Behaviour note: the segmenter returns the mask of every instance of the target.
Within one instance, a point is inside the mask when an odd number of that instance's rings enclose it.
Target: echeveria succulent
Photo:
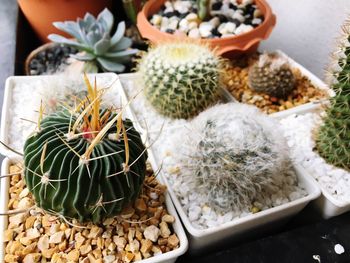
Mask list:
[[[99,67],[102,71],[122,72],[126,69],[124,64],[129,62],[132,55],[136,54],[139,50],[130,48],[132,44],[131,39],[124,36],[125,30],[125,23],[121,21],[118,25],[116,31],[112,34],[114,19],[113,15],[108,9],[104,9],[96,18],[88,12],[83,19],[78,18],[76,22],[72,21],[58,22],[54,22],[53,25],[60,30],[72,36],[75,39],[69,39],[57,34],[50,34],[48,37],[51,41],[68,45],[78,49],[82,52],[70,56],[81,61],[88,62],[88,68],[92,71],[97,72]]]

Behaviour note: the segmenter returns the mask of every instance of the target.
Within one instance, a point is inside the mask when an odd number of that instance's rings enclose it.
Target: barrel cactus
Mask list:
[[[194,43],[165,43],[149,50],[140,61],[139,70],[143,79],[145,96],[154,108],[163,115],[174,118],[189,118],[194,116],[204,109],[218,100],[220,92],[220,59],[206,46]]]
[[[117,27],[117,29],[113,34],[112,31],[114,22],[114,18],[112,14],[108,9],[104,9],[96,18],[88,12],[83,19],[78,18],[77,22],[71,21],[53,23],[54,26],[60,30],[72,36],[74,40],[55,34],[50,34],[48,37],[51,41],[73,47],[82,52],[75,54],[71,54],[71,57],[85,62],[85,72],[98,72],[98,70],[116,72],[123,72],[126,68],[124,64],[129,63],[132,55],[136,54],[139,51],[135,49],[130,49],[132,43],[131,39],[124,36],[125,30],[125,22],[120,22]]]
[[[138,196],[145,177],[147,154],[139,133],[135,129],[129,119],[122,120],[122,111],[118,112],[111,109],[100,109],[100,97],[103,90],[98,91],[90,86],[88,98],[77,107],[78,112],[71,112],[64,110],[53,113],[44,118],[39,122],[37,131],[26,140],[24,150],[25,180],[28,188],[33,195],[38,206],[49,212],[57,214],[67,218],[74,218],[80,221],[92,221],[97,224],[108,217],[114,216],[119,213]]]
[[[339,50],[336,54],[337,59],[336,64],[336,69],[333,71],[334,81],[331,85],[336,94],[335,96],[330,99],[330,105],[327,109],[323,124],[318,128],[316,139],[316,144],[319,154],[329,163],[350,172],[350,80],[349,76],[350,72],[350,32],[349,34],[350,23],[347,23],[344,27],[344,39],[341,43]]]
[[[248,84],[251,89],[260,92],[267,94],[270,96],[284,99],[291,93],[295,86],[295,78],[293,73],[286,58],[277,53],[265,53],[260,55],[259,59],[250,69],[248,75]]]
[[[178,134],[179,138],[172,140],[178,144],[180,138],[182,143],[174,148],[172,156],[176,165],[179,169],[178,176],[184,177],[182,181],[192,189],[195,189],[205,197],[207,203],[218,211],[230,211],[248,207],[251,207],[258,194],[265,191],[275,191],[280,188],[286,175],[290,175],[296,180],[295,175],[291,175],[292,169],[287,147],[284,138],[275,121],[262,113],[252,106],[234,103],[215,106],[203,112],[191,121],[188,127]]]

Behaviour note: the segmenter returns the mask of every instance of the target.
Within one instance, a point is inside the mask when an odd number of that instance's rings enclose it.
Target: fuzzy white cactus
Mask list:
[[[282,185],[286,175],[294,174],[289,157],[287,145],[277,122],[260,112],[254,107],[236,103],[215,106],[203,112],[191,121],[188,127],[180,132],[173,138],[172,153],[172,164],[177,167],[178,173],[190,188],[194,189],[207,197],[207,203],[219,211],[235,210],[244,207],[251,206],[260,191],[277,191]]]

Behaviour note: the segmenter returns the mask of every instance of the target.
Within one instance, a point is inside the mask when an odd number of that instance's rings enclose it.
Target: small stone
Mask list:
[[[152,241],[148,239],[143,239],[145,240],[141,240],[141,247],[140,251],[144,254],[149,252],[150,251],[151,251],[153,245]]]
[[[134,254],[131,252],[126,252],[123,258],[124,261],[128,263],[132,261],[134,257]]]
[[[20,224],[24,222],[25,218],[25,213],[22,213],[12,216],[9,217],[9,223],[15,226],[19,226]]]
[[[246,33],[254,29],[251,25],[248,25],[242,24],[235,30],[235,34],[239,35],[238,34]]]
[[[42,256],[46,258],[52,258],[53,254],[57,252],[57,248],[52,248],[50,249],[45,249],[41,251]]]
[[[175,220],[174,216],[167,214],[162,217],[162,221],[166,222],[167,223],[174,223],[175,221]]]
[[[219,26],[220,24],[220,19],[217,17],[213,17],[213,18],[209,20],[209,23],[213,26],[211,27],[215,27],[215,28]]]
[[[189,29],[189,21],[186,19],[182,19],[181,21],[180,19],[179,26],[179,30],[184,31],[182,32],[187,32]]]
[[[230,22],[229,22],[225,24],[225,30],[226,34],[228,33],[232,33],[230,34],[234,33],[235,29],[236,29],[236,25],[234,23]]]
[[[153,16],[150,22],[154,25],[156,26],[160,26],[162,21],[162,16],[156,14],[154,15]]]
[[[113,263],[116,259],[115,255],[107,255],[109,256],[105,256],[103,259],[104,263]]]
[[[24,257],[22,262],[25,263],[32,263],[39,262],[40,258],[41,258],[41,254],[37,253],[30,253],[32,254],[28,254]]]
[[[167,223],[163,221],[158,225],[160,226],[161,236],[164,238],[166,238],[170,236],[171,232],[169,228]]]
[[[78,262],[80,254],[78,250],[76,249],[74,249],[68,253],[67,256],[67,260],[71,261]]]
[[[240,12],[237,11],[235,12],[234,13],[232,16],[232,19],[236,19],[242,23],[244,22],[245,18]]]
[[[174,248],[178,246],[179,242],[179,240],[177,236],[175,235],[177,234],[172,234],[174,235],[169,236],[168,241],[168,245],[170,248]]]
[[[87,238],[91,239],[95,239],[96,237],[101,235],[103,231],[103,229],[99,227],[95,226],[94,225],[91,229],[89,234]]]
[[[6,254],[4,258],[4,261],[10,263],[11,261],[11,263],[15,262],[19,262],[19,256],[17,255]]]
[[[161,232],[159,228],[153,225],[150,225],[152,226],[148,226],[144,231],[144,234],[145,238],[150,240],[154,242],[156,242]]]
[[[39,239],[38,244],[37,242],[37,246],[40,252],[41,251],[42,251],[49,248],[49,239],[47,235],[43,235],[45,236],[41,236]]]
[[[4,242],[8,242],[12,240],[13,240],[14,236],[14,232],[13,229],[6,229],[4,233]]]
[[[88,254],[88,253],[92,251],[92,249],[91,245],[87,244],[86,244],[84,245],[83,245],[79,248],[80,254],[84,256]]]
[[[25,229],[29,229],[33,227],[34,225],[34,223],[36,219],[34,216],[31,216],[27,218],[25,222]]]
[[[258,18],[263,16],[263,14],[260,9],[256,9],[253,14],[254,18]]]
[[[24,188],[21,192],[19,196],[19,198],[23,198],[27,196],[29,193],[29,189],[28,188]]]
[[[129,219],[134,215],[135,211],[130,205],[129,207],[127,207],[122,211],[121,216],[124,219]]]
[[[196,38],[197,39],[201,37],[201,36],[200,32],[198,28],[193,28],[195,29],[191,29],[188,34],[188,37],[192,38]]]
[[[49,244],[57,244],[61,243],[64,235],[64,232],[62,231],[58,231],[60,232],[55,233],[51,236],[50,236],[49,240]]]
[[[195,13],[192,13],[188,14],[185,18],[186,20],[190,22],[191,21],[197,21],[198,19],[198,15]]]
[[[127,241],[124,237],[114,236],[113,237],[113,241],[117,246],[118,248],[122,250],[122,248],[123,250],[125,246],[127,242]]]
[[[29,208],[33,205],[32,204],[29,198],[27,197],[22,198],[19,202],[18,205],[18,207],[16,208],[20,209],[24,209]]]
[[[40,237],[40,233],[38,229],[34,228],[30,228],[32,229],[28,229],[26,232],[26,237],[30,239],[35,239],[39,237]]]
[[[256,26],[261,24],[262,23],[262,19],[258,18],[254,18],[251,23],[252,25]]]
[[[129,244],[130,251],[134,253],[139,251],[140,247],[140,244],[138,240],[134,239],[135,240],[132,240]]]
[[[336,244],[334,248],[334,249],[337,255],[338,254],[339,255],[344,253],[345,251],[344,247],[341,245],[340,244]]]
[[[139,198],[141,199],[136,199],[135,204],[136,211],[137,210],[141,212],[145,212],[147,210],[147,206],[144,200],[145,199]]]
[[[211,31],[213,28],[213,27],[210,23],[206,22],[202,22],[199,27],[199,30],[201,37],[206,38],[210,36],[211,35]]]

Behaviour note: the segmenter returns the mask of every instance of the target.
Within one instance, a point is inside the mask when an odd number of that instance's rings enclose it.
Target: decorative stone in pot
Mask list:
[[[221,1],[212,3],[210,15],[211,20],[201,21],[196,13],[196,9],[190,1],[177,1],[173,2],[164,0],[150,0],[144,6],[142,10],[138,15],[137,24],[140,32],[142,36],[154,43],[169,42],[176,40],[197,41],[203,42],[216,49],[219,54],[228,57],[236,56],[243,53],[255,52],[260,42],[269,36],[276,22],[276,18],[269,6],[264,0],[248,1],[243,1],[236,4],[222,4]],[[163,26],[165,22],[174,26],[170,28]],[[150,17],[153,20],[149,21]],[[215,7],[220,4],[218,8]],[[243,24],[249,22],[250,24]]]

